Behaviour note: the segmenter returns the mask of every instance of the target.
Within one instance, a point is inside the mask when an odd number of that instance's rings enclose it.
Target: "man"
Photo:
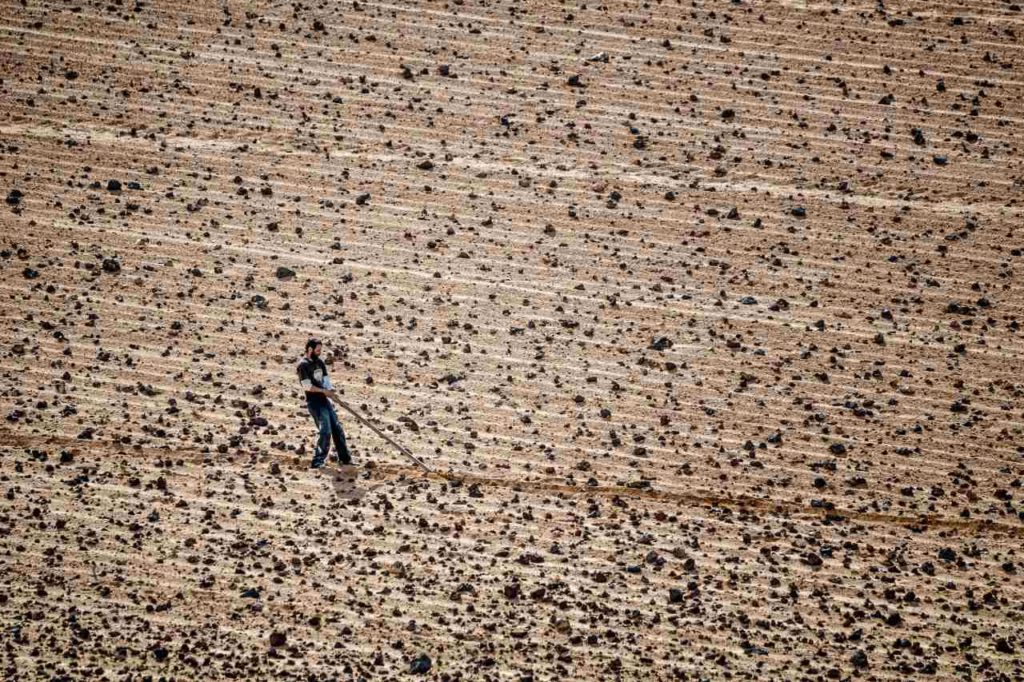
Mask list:
[[[304,357],[297,366],[298,377],[301,385],[305,391],[307,406],[318,428],[318,437],[311,468],[321,468],[326,461],[332,437],[334,441],[336,457],[341,464],[351,464],[351,459],[341,425],[329,399],[336,397],[329,380],[325,363],[320,358],[322,343],[316,339],[309,339],[306,344]]]

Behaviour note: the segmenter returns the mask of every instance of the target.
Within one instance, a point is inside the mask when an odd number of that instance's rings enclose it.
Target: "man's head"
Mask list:
[[[321,342],[315,338],[311,338],[306,342],[305,351],[306,357],[319,357],[321,352],[322,346]]]

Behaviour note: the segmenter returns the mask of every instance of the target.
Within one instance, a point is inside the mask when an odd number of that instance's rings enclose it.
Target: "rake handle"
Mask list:
[[[335,396],[334,399],[337,404],[350,413],[362,423],[370,428],[381,437],[396,448],[404,455],[428,472],[434,471],[422,461],[416,457],[406,448],[389,437],[349,405]]]

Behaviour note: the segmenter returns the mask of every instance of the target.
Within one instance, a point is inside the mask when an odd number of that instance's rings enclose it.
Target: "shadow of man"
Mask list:
[[[357,484],[358,477],[358,468],[354,465],[342,465],[331,475],[331,480],[336,496],[343,500],[350,501],[358,501],[368,493],[382,486],[385,482],[380,482],[373,485],[361,485]]]

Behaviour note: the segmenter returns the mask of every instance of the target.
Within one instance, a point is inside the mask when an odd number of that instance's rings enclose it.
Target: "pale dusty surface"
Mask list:
[[[1021,368],[1024,12],[1014,2],[782,3],[340,3],[6,2],[0,12],[0,289],[0,572],[4,678],[407,679],[415,657],[429,656],[429,679],[1021,679],[1024,426]],[[358,468],[309,471],[312,426],[293,373],[303,341],[319,334],[343,395],[437,469],[427,477],[342,412]]]

